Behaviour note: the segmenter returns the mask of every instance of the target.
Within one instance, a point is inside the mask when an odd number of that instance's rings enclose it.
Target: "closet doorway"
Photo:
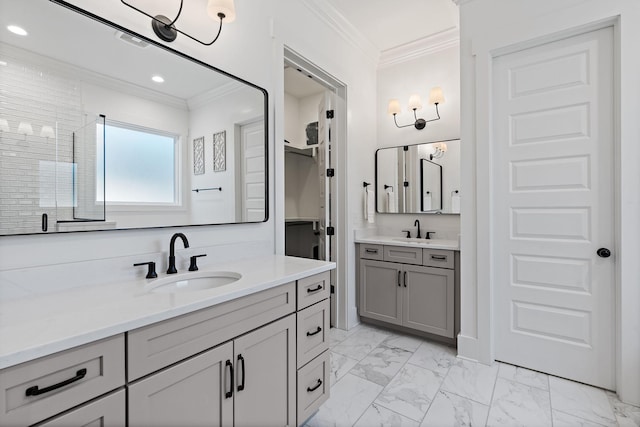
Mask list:
[[[331,326],[340,325],[339,301],[345,301],[338,296],[342,288],[337,284],[342,270],[338,254],[338,233],[342,230],[338,225],[337,176],[337,153],[336,146],[340,133],[337,127],[339,119],[336,115],[336,106],[344,97],[344,86],[324,72],[290,51],[285,51],[284,70],[284,98],[285,228],[285,255],[337,262],[337,268],[331,274]]]

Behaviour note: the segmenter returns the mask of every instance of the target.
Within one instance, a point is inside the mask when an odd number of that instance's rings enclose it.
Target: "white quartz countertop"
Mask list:
[[[336,263],[276,255],[208,266],[195,273],[201,275],[208,271],[238,272],[242,277],[235,282],[218,288],[178,293],[153,293],[147,291],[154,280],[166,280],[167,275],[159,273],[159,279],[146,279],[81,287],[63,291],[0,302],[0,369],[11,366],[131,330],[278,286],[305,277],[334,269]],[[182,272],[175,275],[176,279],[185,278],[194,273]]]
[[[356,243],[363,243],[402,246],[409,247],[415,247],[450,250],[459,250],[459,245],[458,240],[414,238],[409,238],[375,235],[377,236],[357,237],[355,240]]]

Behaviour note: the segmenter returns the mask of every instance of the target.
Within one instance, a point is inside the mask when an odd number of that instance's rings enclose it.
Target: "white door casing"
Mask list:
[[[327,230],[328,226],[335,224],[335,209],[332,205],[334,195],[337,194],[335,180],[327,175],[327,169],[333,168],[332,149],[334,135],[332,135],[332,119],[328,118],[327,112],[332,110],[333,99],[331,91],[326,91],[318,104],[318,137],[317,158],[320,189],[319,194],[319,258],[328,261],[336,261],[336,236],[327,236]],[[336,325],[337,301],[333,292],[330,297],[331,306],[330,311],[331,325]],[[336,271],[332,269],[330,283],[335,286],[336,280]]]
[[[609,27],[499,56],[493,59],[493,123],[492,227],[493,231],[492,264],[494,292],[495,356],[498,360],[610,389],[615,389],[615,295],[614,256],[602,259],[595,254],[599,247],[614,249],[613,110],[613,29]]]

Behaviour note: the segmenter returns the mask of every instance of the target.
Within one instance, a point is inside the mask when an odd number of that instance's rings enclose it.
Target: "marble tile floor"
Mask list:
[[[331,329],[331,397],[307,423],[304,427],[373,427],[377,426],[410,427],[441,426],[607,426],[640,427],[640,408],[620,402],[614,393],[506,364],[498,363],[488,366],[456,358],[456,350],[440,343],[368,325],[362,324],[349,331]]]

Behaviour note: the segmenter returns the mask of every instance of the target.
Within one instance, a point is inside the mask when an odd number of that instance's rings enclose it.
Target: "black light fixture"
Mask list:
[[[159,15],[153,16],[142,10],[128,3],[124,0],[120,0],[123,4],[150,18],[154,33],[162,40],[168,42],[174,41],[179,33],[205,46],[209,46],[216,42],[220,35],[222,28],[223,20],[226,24],[234,21],[236,16],[233,0],[209,0],[206,9],[209,16],[214,20],[219,20],[220,24],[215,38],[210,42],[204,42],[175,27],[175,25],[182,12],[184,0],[180,0],[180,6],[176,17],[172,20],[163,15]]]
[[[409,103],[409,110],[413,112],[415,121],[416,122],[404,125],[398,125],[396,117],[401,111],[400,102],[396,99],[390,100],[388,107],[388,113],[393,115],[395,124],[399,128],[414,126],[417,130],[421,130],[426,127],[426,123],[441,119],[440,118],[438,107],[439,103],[444,103],[444,98],[442,90],[440,87],[435,87],[430,90],[429,103],[435,105],[436,118],[428,120],[421,118],[417,118],[417,113],[415,112],[423,107],[419,95],[415,94],[410,96]]]

